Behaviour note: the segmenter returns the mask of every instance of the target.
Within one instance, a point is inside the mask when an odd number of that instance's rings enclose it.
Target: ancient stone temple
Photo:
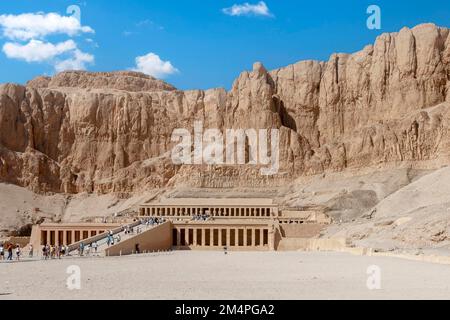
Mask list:
[[[95,242],[100,242],[100,246],[106,255],[122,255],[140,252],[149,252],[163,250],[246,250],[256,251],[281,250],[297,250],[305,246],[305,240],[317,237],[322,229],[332,221],[320,208],[300,208],[285,210],[281,208],[270,199],[256,198],[229,198],[225,199],[213,198],[170,198],[154,203],[145,203],[139,206],[138,215],[120,223],[102,223],[42,224],[33,228],[31,243],[36,246],[43,245],[68,245],[73,250],[77,250],[81,243],[88,245]],[[106,246],[107,235],[112,233],[119,240],[112,245]],[[132,232],[125,231],[131,228]]]
[[[172,247],[179,249],[221,249],[225,247],[237,250],[274,250],[275,231],[274,222],[279,214],[278,206],[268,199],[183,199],[168,199],[156,204],[146,204],[141,206],[139,215],[144,216],[163,217],[172,221]]]

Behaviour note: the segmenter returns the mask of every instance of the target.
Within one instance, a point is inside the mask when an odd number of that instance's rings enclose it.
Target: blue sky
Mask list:
[[[69,5],[77,5],[81,9],[80,24],[69,31],[52,33],[44,30],[39,34],[20,37],[5,33],[6,27],[13,28],[17,21],[13,19],[0,25],[2,29],[0,33],[0,82],[12,82],[23,83],[39,74],[53,75],[56,69],[73,68],[84,68],[91,71],[106,71],[136,69],[152,72],[181,89],[205,89],[215,87],[230,88],[233,81],[243,70],[251,69],[253,62],[260,61],[269,69],[279,68],[303,59],[327,60],[332,52],[354,52],[373,42],[378,35],[384,32],[398,31],[403,26],[412,26],[425,22],[432,22],[442,26],[450,27],[450,4],[448,0],[346,1],[324,1],[264,0],[267,11],[261,10],[252,14],[245,11],[232,11],[233,5],[243,5],[246,1],[251,5],[258,5],[260,0],[184,0],[180,1],[152,0],[141,1],[97,0],[71,1],[59,0],[16,0],[0,2],[0,16],[13,18],[26,13],[45,15],[53,12],[61,16],[69,16],[66,10]],[[367,15],[366,10],[371,3],[381,7],[381,30],[369,30],[366,26]],[[38,49],[45,55],[37,55]],[[265,7],[251,7],[258,9]],[[39,27],[38,23],[32,27]]]

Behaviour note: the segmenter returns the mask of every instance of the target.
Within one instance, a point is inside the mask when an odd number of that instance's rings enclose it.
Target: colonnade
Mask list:
[[[268,248],[271,240],[268,228],[254,227],[216,227],[199,227],[177,226],[172,229],[172,239],[174,247],[184,247],[188,246],[201,247],[266,247]]]
[[[178,206],[152,206],[148,207],[140,207],[140,216],[152,216],[156,217],[160,216],[169,217],[178,217],[200,215],[207,215],[215,217],[270,217],[274,212],[273,207],[200,207]]]
[[[108,231],[104,229],[87,229],[89,230],[84,229],[76,230],[77,229],[69,230],[66,229],[62,230],[57,229],[53,230],[46,229],[48,230],[40,230],[41,234],[40,239],[40,244],[43,245],[47,244],[52,245],[69,245],[77,242],[97,235]]]

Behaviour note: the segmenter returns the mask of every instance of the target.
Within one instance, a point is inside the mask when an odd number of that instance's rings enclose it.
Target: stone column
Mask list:
[[[63,232],[63,243],[61,244],[66,245],[67,245],[67,232],[65,229]]]
[[[55,230],[55,245],[58,245],[59,243],[59,230]]]
[[[226,231],[226,246],[229,248],[231,246],[230,235],[230,228],[227,228]]]
[[[214,230],[212,227],[210,230],[210,246],[214,246]]]
[[[222,230],[220,227],[218,230],[218,242],[217,242],[219,247],[222,247],[223,246],[222,241]]]
[[[50,230],[47,230],[46,239],[46,244],[49,244],[50,246]]]
[[[274,229],[269,229],[268,232],[268,240],[269,250],[274,251],[275,249],[275,239],[274,235],[275,235]]]
[[[189,228],[186,228],[185,231],[185,242],[186,246],[189,246]]]
[[[202,237],[201,241],[202,239],[201,243],[202,241],[201,245],[203,246],[206,246],[206,229],[204,228],[203,227],[201,231],[202,233]]]
[[[244,228],[244,239],[243,237],[244,241],[244,245],[246,248],[247,244],[247,237],[248,239],[247,234],[247,228]]]
[[[177,240],[176,239],[177,246],[181,246],[181,229],[177,229],[177,234],[176,232]]]
[[[255,237],[256,239],[255,229],[253,228],[251,230],[252,232],[251,233],[252,239],[251,244],[252,242],[252,247],[255,247],[256,246],[256,242]]]

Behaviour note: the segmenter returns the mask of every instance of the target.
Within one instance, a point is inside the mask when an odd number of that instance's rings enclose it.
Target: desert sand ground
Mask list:
[[[450,266],[405,260],[396,258],[357,256],[341,253],[297,252],[230,252],[227,256],[223,252],[177,251],[175,252],[136,256],[108,258],[69,258],[61,260],[8,263],[0,262],[0,299],[196,299],[375,299],[450,299]],[[81,270],[81,290],[68,290],[66,286],[66,267],[77,264]],[[380,266],[381,273],[381,290],[371,290],[367,288],[367,268],[372,265]]]

